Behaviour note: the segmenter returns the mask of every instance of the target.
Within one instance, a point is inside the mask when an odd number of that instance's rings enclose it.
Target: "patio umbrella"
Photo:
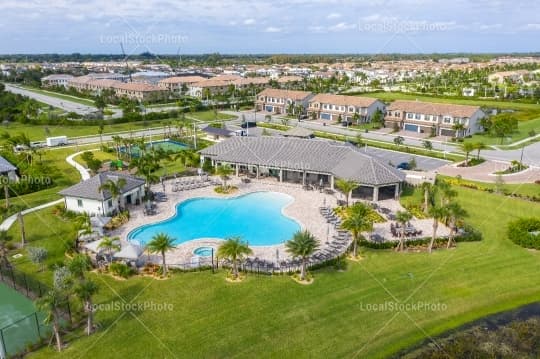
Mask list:
[[[141,256],[144,251],[144,249],[140,246],[132,243],[128,243],[124,245],[123,245],[120,251],[114,254],[113,257],[116,258],[132,260],[136,260]]]
[[[102,216],[93,216],[95,217],[90,217],[90,222],[92,227],[102,228],[106,225],[111,221],[112,217]]]

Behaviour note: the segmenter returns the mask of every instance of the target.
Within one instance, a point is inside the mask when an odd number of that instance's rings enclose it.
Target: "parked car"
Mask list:
[[[250,128],[257,127],[257,126],[256,122],[248,121],[247,122],[243,122],[241,125],[241,128]]]
[[[410,170],[410,166],[408,162],[403,162],[399,164],[395,167],[398,169],[405,170]]]
[[[349,121],[343,120],[341,124],[342,124],[343,127],[347,127],[352,125],[352,121]]]

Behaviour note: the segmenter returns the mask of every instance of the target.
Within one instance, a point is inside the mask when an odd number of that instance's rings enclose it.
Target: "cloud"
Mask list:
[[[523,30],[540,30],[540,23],[529,23],[522,27]]]
[[[250,18],[243,21],[244,26],[245,25],[254,25],[256,22],[256,20],[252,18]]]
[[[328,30],[334,32],[338,32],[350,30],[354,29],[357,27],[356,24],[350,24],[345,22],[341,22],[332,26],[328,27]]]
[[[269,26],[271,27],[267,27],[264,31],[264,32],[271,33],[278,33],[282,31],[282,28],[276,27],[275,27]]]
[[[341,18],[342,15],[339,13],[331,13],[325,17],[328,19],[336,19]]]

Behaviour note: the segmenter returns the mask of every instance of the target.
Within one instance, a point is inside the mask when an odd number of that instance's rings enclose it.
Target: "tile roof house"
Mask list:
[[[379,100],[375,98],[356,96],[337,95],[329,94],[318,94],[309,100],[308,113],[311,119],[319,119],[333,121],[337,121],[341,117],[342,121],[361,122],[370,122],[374,114],[379,111],[384,114],[385,104]]]
[[[121,82],[112,86],[115,92],[116,96],[123,97],[140,101],[153,101],[166,98],[167,96],[167,91],[162,88],[155,85],[144,83],[131,82],[127,83],[121,83]]]
[[[144,189],[145,183],[144,179],[116,172],[102,172],[86,180],[60,191],[59,194],[64,197],[66,209],[76,212],[83,213],[87,213],[91,215],[108,215],[119,211],[119,209],[125,205],[141,203],[145,193]],[[121,195],[117,200],[113,199],[111,193],[105,189],[100,188],[110,180],[116,183],[120,178],[124,179],[126,183],[121,190]]]
[[[295,114],[304,113],[308,105],[309,100],[314,96],[311,92],[268,88],[257,94],[255,103],[257,111],[264,111],[276,114],[283,114],[290,113]]]
[[[235,166],[237,175],[243,172],[254,173],[257,177],[264,175],[276,177],[280,182],[309,183],[326,186],[334,189],[334,182],[336,178],[340,178],[355,181],[360,185],[359,193],[369,191],[369,197],[376,201],[380,199],[378,191],[383,190],[387,197],[393,198],[399,194],[400,185],[405,179],[404,173],[373,157],[364,153],[353,145],[314,139],[304,139],[289,137],[278,137],[265,136],[261,137],[234,137],[206,148],[200,151],[201,157],[210,160],[214,165],[226,163]]]
[[[406,131],[410,131],[420,133],[428,133],[438,136],[462,137],[476,133],[481,131],[480,120],[486,116],[479,106],[460,105],[443,103],[437,103],[416,101],[396,100],[387,107],[384,120],[386,127],[397,127]]]

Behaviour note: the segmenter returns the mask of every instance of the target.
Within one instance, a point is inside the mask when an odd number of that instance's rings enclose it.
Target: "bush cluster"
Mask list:
[[[508,224],[507,234],[509,239],[516,244],[526,248],[540,249],[540,218],[535,218],[532,217],[528,218],[520,218]]]

